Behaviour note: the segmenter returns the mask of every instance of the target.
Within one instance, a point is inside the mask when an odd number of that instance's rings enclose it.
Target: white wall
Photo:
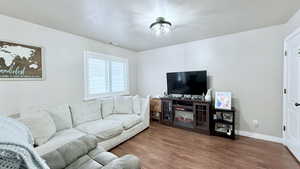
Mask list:
[[[296,29],[300,27],[300,10],[298,10],[292,18],[289,18],[291,19],[287,22],[286,27],[286,33],[287,35],[291,33],[296,30]]]
[[[138,53],[108,45],[81,37],[5,16],[0,15],[0,39],[5,40],[31,44],[44,47],[44,54],[46,66],[46,81],[0,81],[0,114],[12,114],[32,105],[55,105],[65,103],[81,102],[84,94],[83,87],[83,68],[82,59],[84,50],[90,50],[130,58],[130,88],[131,94],[138,93],[144,95],[161,95],[166,89],[166,82],[165,73],[175,71],[202,70],[208,70],[210,86],[216,90],[232,91],[234,95],[234,102],[239,114],[240,130],[276,136],[281,136],[282,115],[281,111],[282,73],[282,63],[283,37],[300,26],[300,11],[298,11],[285,26],[281,25],[240,33],[208,39]],[[260,126],[256,129],[251,122],[259,119]]]
[[[73,103],[82,101],[84,96],[83,69],[83,54],[84,50],[88,50],[129,58],[130,68],[130,90],[133,95],[136,91],[136,52],[131,51],[119,48],[77,36],[68,33],[62,32],[16,19],[0,15],[0,36],[1,40],[13,41],[44,47],[44,53],[46,72],[46,79],[43,81],[0,81],[0,115],[14,114],[25,108],[35,105],[55,105],[65,103]]]
[[[210,87],[215,90],[224,91],[233,91],[234,105],[238,111],[240,125],[239,130],[246,131],[255,132],[268,135],[281,137],[282,115],[282,102],[281,98],[282,90],[282,81],[283,59],[282,61],[284,30],[284,25],[281,25],[240,33],[203,40],[142,52],[138,58],[138,93],[142,95],[161,95],[166,89],[166,72],[179,71],[202,70],[207,70],[208,72]],[[259,120],[259,127],[255,128],[253,124],[253,120]]]

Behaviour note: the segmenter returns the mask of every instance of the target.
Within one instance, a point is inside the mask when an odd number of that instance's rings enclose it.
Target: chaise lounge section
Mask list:
[[[28,126],[32,132],[35,140],[36,147],[35,149],[39,155],[43,157],[52,153],[87,136],[93,136],[97,143],[97,145],[102,151],[111,149],[134,136],[149,127],[149,97],[145,98],[137,96],[119,96],[111,98],[101,99],[70,105],[67,104],[54,107],[42,107],[31,109],[33,111],[26,111],[21,114],[21,122]]]
[[[42,157],[46,162],[50,169],[141,169],[140,163],[138,158],[132,155],[126,155],[120,158],[110,152],[106,152],[103,148],[97,145],[97,140],[95,136],[87,135],[68,143],[55,150],[44,155]]]

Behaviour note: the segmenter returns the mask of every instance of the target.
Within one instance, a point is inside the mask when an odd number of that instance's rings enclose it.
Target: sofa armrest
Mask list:
[[[133,155],[127,155],[123,156],[119,158],[112,161],[103,167],[102,169],[141,169],[141,166],[139,158]]]
[[[141,98],[141,103],[142,101],[141,108],[141,112],[140,114],[143,120],[143,121],[147,123],[147,126],[149,126],[150,120],[150,96],[145,97],[147,98]]]

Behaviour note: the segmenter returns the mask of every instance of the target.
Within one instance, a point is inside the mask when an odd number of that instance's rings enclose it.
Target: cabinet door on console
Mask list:
[[[208,133],[210,132],[209,121],[209,114],[210,104],[202,103],[194,103],[194,126],[196,130],[200,130],[202,132]]]
[[[171,100],[162,100],[162,106],[161,121],[163,124],[172,125],[173,117],[172,102]]]

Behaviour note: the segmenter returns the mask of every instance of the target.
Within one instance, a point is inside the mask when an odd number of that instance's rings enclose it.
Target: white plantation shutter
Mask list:
[[[125,62],[117,61],[112,61],[111,64],[111,84],[112,92],[120,92],[125,90],[126,88],[126,83],[127,85],[126,78],[126,73],[127,75],[126,68],[126,64]]]
[[[102,59],[90,58],[88,58],[88,94],[91,95],[95,95],[108,92],[107,88],[108,80],[106,73],[107,75],[106,61]]]
[[[85,55],[85,99],[91,99],[96,98],[102,96],[107,96],[125,94],[129,94],[128,89],[128,60],[122,58],[111,56],[101,54],[92,52],[86,52]]]

